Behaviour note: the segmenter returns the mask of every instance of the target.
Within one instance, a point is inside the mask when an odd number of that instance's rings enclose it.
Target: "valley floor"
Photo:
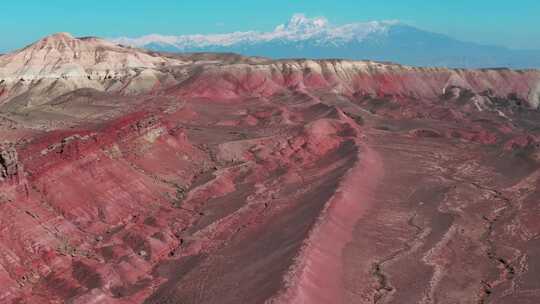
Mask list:
[[[536,262],[540,260],[538,249],[538,234],[540,227],[533,219],[538,213],[538,186],[540,174],[537,166],[520,157],[497,154],[492,147],[455,140],[450,141],[436,137],[411,137],[408,123],[394,123],[388,128],[380,128],[385,120],[375,120],[362,127],[362,145],[356,165],[345,174],[339,186],[324,182],[316,186],[309,198],[287,213],[287,217],[260,226],[264,233],[247,234],[244,240],[235,242],[216,252],[217,257],[200,257],[203,267],[196,267],[184,275],[168,282],[164,292],[156,292],[146,303],[161,303],[166,298],[189,303],[258,303],[270,298],[272,303],[536,303],[540,287],[534,281]],[[319,218],[309,237],[300,235],[307,218]],[[283,261],[292,261],[295,252],[301,253],[289,270]],[[281,287],[279,283],[285,272],[287,284]],[[324,209],[321,214],[315,213],[306,208]],[[295,249],[290,254],[274,248]],[[337,186],[337,194],[326,193],[332,188]],[[281,238],[290,244],[278,243]],[[317,202],[327,203],[326,209]]]

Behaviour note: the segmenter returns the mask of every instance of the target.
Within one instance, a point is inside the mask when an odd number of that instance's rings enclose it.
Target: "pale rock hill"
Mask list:
[[[135,68],[150,69],[156,69],[164,65],[183,64],[180,61],[152,55],[137,49],[121,47],[110,42],[95,37],[75,38],[67,33],[59,33],[47,37],[14,53],[0,57],[0,79],[7,81],[30,80],[46,78],[57,78],[61,77],[68,78],[80,77],[89,78],[102,78],[112,74],[118,74],[120,70],[126,73]]]
[[[139,49],[119,46],[113,43],[95,37],[75,38],[67,33],[58,33],[42,39],[35,43],[13,53],[0,56],[0,104],[13,109],[18,109],[46,103],[59,96],[68,92],[79,89],[92,89],[102,92],[113,92],[125,94],[134,94],[146,92],[152,88],[171,79],[160,70],[164,67],[181,66],[189,62],[184,60],[165,57]]]

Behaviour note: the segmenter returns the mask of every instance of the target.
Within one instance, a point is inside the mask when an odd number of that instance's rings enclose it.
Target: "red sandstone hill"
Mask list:
[[[468,303],[537,303],[540,288],[534,274],[540,260],[538,215],[540,147],[539,111],[540,77],[539,71],[430,69],[378,63],[335,60],[297,60],[275,61],[224,54],[166,55],[117,46],[96,38],[76,38],[59,33],[0,59],[0,287],[0,303]]]

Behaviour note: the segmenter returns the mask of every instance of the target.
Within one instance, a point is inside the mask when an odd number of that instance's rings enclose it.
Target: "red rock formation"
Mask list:
[[[396,96],[437,99],[446,92],[447,88],[457,86],[477,93],[489,91],[496,96],[506,97],[512,93],[524,100],[528,100],[533,106],[536,101],[532,100],[531,93],[540,81],[539,71],[485,70],[452,70],[440,68],[415,68],[397,65],[388,65],[370,62],[330,61],[286,61],[256,64],[240,64],[228,66],[208,66],[171,91],[176,92],[179,87],[182,95],[193,97],[204,97],[219,100],[253,96],[254,97],[268,97],[288,89],[315,91],[322,90],[339,93],[348,97],[358,93],[375,95],[381,97],[388,95]]]
[[[88,91],[77,86],[63,86],[47,104],[29,104],[13,86],[0,87],[10,92],[0,107],[0,135],[7,143],[0,147],[0,303],[250,303],[408,303],[455,302],[532,303],[538,300],[534,271],[538,257],[537,211],[539,154],[538,113],[534,99],[540,78],[539,71],[424,69],[368,62],[290,60],[276,61],[242,59],[240,64],[217,58],[220,64],[204,62],[180,67],[166,64],[159,67],[159,84],[121,79],[122,85],[134,84],[136,93],[125,96],[123,89]],[[42,88],[34,82],[24,87],[39,96]],[[146,53],[159,63],[179,60]],[[77,46],[86,43],[63,37]],[[130,54],[147,58],[130,48]]]

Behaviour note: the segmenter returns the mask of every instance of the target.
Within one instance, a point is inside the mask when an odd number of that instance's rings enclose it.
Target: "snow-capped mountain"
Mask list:
[[[166,36],[154,34],[135,38],[127,38],[125,37],[113,39],[116,43],[140,47],[149,47],[157,49],[175,49],[181,51],[196,49],[223,47],[232,47],[244,44],[249,45],[272,42],[299,42],[309,40],[313,40],[319,44],[323,45],[363,40],[371,34],[377,33],[382,34],[386,32],[391,25],[396,24],[396,22],[392,21],[360,23],[350,24],[342,26],[336,26],[330,25],[327,19],[322,17],[314,18],[308,18],[302,14],[295,14],[288,23],[279,25],[272,32],[260,32],[256,31],[238,32],[223,34],[170,36]]]
[[[288,23],[277,26],[274,30],[269,32],[251,31],[222,34],[169,36],[155,34],[134,38],[123,37],[110,39],[116,43],[159,51],[178,52],[233,52],[253,56],[264,56],[274,58],[328,58],[367,59],[381,61],[391,61],[409,65],[424,66],[471,67],[496,67],[529,68],[540,67],[540,51],[526,50],[513,50],[502,47],[481,45],[457,40],[445,35],[429,32],[395,21],[378,21],[340,25],[333,25],[324,17],[309,18],[302,14],[295,14]]]

